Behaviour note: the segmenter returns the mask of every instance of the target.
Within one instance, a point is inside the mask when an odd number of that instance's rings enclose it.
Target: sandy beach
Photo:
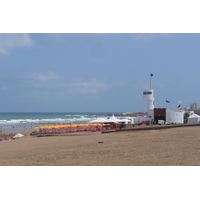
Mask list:
[[[16,131],[25,135],[25,136],[16,140],[0,141],[0,166],[200,166],[200,126],[195,126],[193,127],[184,127],[156,130],[127,131],[121,132],[117,132],[102,134],[75,136],[59,136],[37,137],[30,136],[32,130]]]

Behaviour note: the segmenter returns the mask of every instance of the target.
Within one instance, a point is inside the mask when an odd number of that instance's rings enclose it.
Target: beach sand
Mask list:
[[[76,136],[59,136],[37,137],[30,136],[30,131],[15,131],[25,135],[25,136],[16,140],[0,141],[0,166],[200,166],[200,126],[193,127],[183,127],[166,129],[154,130],[129,131],[100,134]]]

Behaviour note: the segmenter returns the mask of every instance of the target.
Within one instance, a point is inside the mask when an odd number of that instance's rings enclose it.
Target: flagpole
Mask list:
[[[150,89],[152,89],[152,84],[151,75],[150,78]]]
[[[151,78],[153,75],[154,74],[150,73],[150,89],[152,89],[152,79]]]
[[[168,100],[166,100],[166,104],[168,103],[172,103]],[[169,110],[170,108],[171,107],[168,108]],[[165,107],[167,108],[167,106]]]

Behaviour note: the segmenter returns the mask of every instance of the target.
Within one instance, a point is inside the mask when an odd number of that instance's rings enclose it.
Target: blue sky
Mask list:
[[[60,112],[128,112],[147,111],[147,103],[142,94],[143,90],[149,89],[150,72],[154,74],[152,78],[154,93],[155,91],[155,107],[169,107],[176,110],[178,100],[182,100],[182,107],[189,107],[191,103],[196,102],[200,104],[200,95],[198,91],[200,69],[199,68],[200,59],[199,55],[200,49],[200,34],[164,34],[154,33],[144,34],[134,33],[78,34],[61,34],[39,33],[6,34],[0,33],[0,60],[1,66],[0,83],[1,99],[0,110],[3,112],[7,111],[12,112],[27,112],[31,111]],[[169,100],[172,102],[166,105],[165,100]]]

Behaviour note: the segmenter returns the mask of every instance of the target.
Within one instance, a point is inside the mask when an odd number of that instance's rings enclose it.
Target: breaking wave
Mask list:
[[[96,118],[92,117],[89,117],[81,116],[79,118],[75,117],[67,118],[62,118],[46,119],[18,119],[4,120],[0,120],[0,125],[12,125],[29,124],[27,123],[33,124],[50,123],[70,123],[75,122],[73,123],[80,122],[87,122]]]
[[[14,130],[31,129],[38,126],[49,125],[53,124],[54,125],[60,124],[81,123],[87,123],[92,120],[96,119],[98,114],[98,117],[101,117],[101,114],[89,113],[91,114],[81,113],[83,114],[77,113],[0,113],[0,131],[3,130]]]

